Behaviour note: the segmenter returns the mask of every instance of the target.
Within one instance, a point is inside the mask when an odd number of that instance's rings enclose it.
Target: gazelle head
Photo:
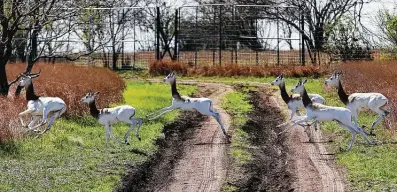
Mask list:
[[[342,71],[338,71],[340,72],[334,72],[330,78],[326,80],[325,81],[324,83],[326,86],[337,87],[339,86],[340,76],[342,75]]]
[[[22,73],[17,77],[20,78],[19,85],[19,86],[24,87],[26,87],[32,83],[32,79],[39,77],[41,71],[37,72],[39,73],[32,73],[34,74],[28,73]]]
[[[172,72],[163,79],[164,82],[167,83],[171,83],[175,81],[176,77],[176,73],[174,71]]]
[[[291,89],[291,92],[300,94],[303,93],[304,89],[304,85],[307,81],[307,79],[303,80],[302,82],[301,78],[298,83],[295,87]]]
[[[89,91],[81,100],[81,102],[87,103],[88,104],[94,101],[96,97],[99,93],[100,92],[95,92],[95,93],[91,91]]]
[[[278,76],[275,80],[271,82],[271,86],[272,85],[280,86],[284,81],[284,75],[282,74]]]

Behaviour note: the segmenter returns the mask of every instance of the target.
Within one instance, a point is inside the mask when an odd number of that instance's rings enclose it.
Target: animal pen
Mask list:
[[[150,62],[158,60],[177,60],[192,66],[237,64],[242,65],[264,65],[268,66],[292,64],[296,65],[306,63],[307,53],[305,49],[305,43],[300,32],[304,31],[304,21],[300,13],[296,18],[296,23],[300,24],[301,30],[294,29],[281,20],[281,12],[301,13],[297,7],[283,6],[213,4],[206,5],[185,6],[174,9],[175,13],[167,13],[160,7],[134,7],[65,9],[73,14],[69,18],[65,18],[56,23],[62,30],[56,34],[50,34],[45,28],[41,31],[38,40],[38,47],[42,48],[41,55],[41,60],[50,61],[73,61],[78,64],[99,65],[120,69],[141,68],[146,68]],[[17,40],[30,45],[31,30]]]

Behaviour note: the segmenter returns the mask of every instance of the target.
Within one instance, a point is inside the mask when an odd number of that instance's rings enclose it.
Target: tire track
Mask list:
[[[205,191],[220,191],[222,184],[226,177],[227,147],[226,140],[215,119],[209,116],[199,129],[196,129],[192,137],[187,143],[182,156],[173,171],[171,181],[163,186],[157,188],[156,191]],[[215,110],[219,112],[223,123],[226,128],[230,128],[230,117],[224,110],[219,107],[220,103],[220,98],[233,90],[230,86],[218,84],[210,84],[199,85],[207,89],[213,89],[217,90],[207,97],[213,100]]]
[[[345,191],[344,181],[334,162],[334,155],[327,152],[325,145],[326,145],[326,141],[322,137],[322,133],[320,129],[316,132],[311,126],[310,133],[314,142],[308,142],[309,139],[302,126],[295,126],[286,134],[287,140],[287,145],[289,146],[290,152],[288,159],[288,163],[290,163],[290,168],[296,177],[296,181],[293,185],[296,191],[300,191],[304,192],[309,191],[336,192],[341,192]],[[290,112],[276,92],[273,100],[275,105]]]

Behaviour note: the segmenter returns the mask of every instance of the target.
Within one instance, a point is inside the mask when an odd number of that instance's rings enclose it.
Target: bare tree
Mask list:
[[[53,14],[53,10],[56,0],[34,0],[30,1],[14,0],[0,0],[0,39],[1,37],[0,46],[0,95],[7,95],[9,88],[11,84],[8,81],[6,71],[6,65],[10,59],[12,55],[12,51],[15,47],[15,43],[14,38],[19,30],[25,30],[27,26],[33,23],[39,24],[43,24],[48,21],[48,15]],[[33,22],[32,18],[36,18],[37,22]]]
[[[142,2],[141,1],[141,5],[148,7],[159,7],[161,15],[160,18],[160,25],[157,30],[156,22],[157,14],[156,9],[145,9],[145,15],[139,21],[142,27],[144,25],[145,30],[149,30],[155,32],[158,30],[160,34],[160,40],[162,47],[162,53],[160,57],[163,58],[167,55],[172,59],[174,59],[174,55],[171,51],[172,43],[175,39],[175,10],[177,7],[185,5],[187,3],[186,0],[179,1],[177,0],[165,1],[167,0],[147,0]]]
[[[351,14],[357,22],[359,24],[361,20],[361,12],[364,5],[372,1],[373,0],[308,0],[304,1],[300,0],[284,0],[280,1],[258,0],[235,0],[236,3],[241,4],[268,4],[278,6],[282,6],[276,9],[267,9],[262,13],[266,18],[275,19],[279,19],[299,31],[302,35],[310,52],[315,51],[323,51],[329,35],[328,32],[333,29],[341,17],[347,14]],[[306,29],[303,31],[299,22],[303,17]],[[313,54],[311,56],[312,62],[315,63],[316,59]],[[289,8],[284,6],[292,6],[296,8]],[[296,10],[298,7],[299,11]]]

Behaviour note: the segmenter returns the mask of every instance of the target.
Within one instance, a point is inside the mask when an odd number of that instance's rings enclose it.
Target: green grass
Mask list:
[[[244,92],[233,92],[229,93],[222,98],[222,106],[232,117],[232,125],[234,130],[232,146],[231,152],[232,156],[236,159],[236,162],[243,164],[247,162],[251,159],[251,154],[246,150],[249,146],[248,139],[249,135],[241,129],[243,125],[247,122],[248,119],[247,114],[252,110],[252,106],[249,102],[248,94],[245,90]]]
[[[251,146],[248,141],[249,137],[248,133],[244,132],[242,128],[248,120],[248,113],[252,110],[252,106],[249,102],[249,97],[247,91],[250,89],[248,88],[238,92],[234,91],[225,95],[222,99],[221,106],[231,115],[232,119],[231,125],[234,131],[231,150],[230,149],[230,154],[234,160],[236,164],[232,164],[232,167],[237,166],[241,166],[247,163],[252,159],[251,154],[248,150]],[[226,184],[222,187],[221,191],[228,192],[237,191],[237,187]]]
[[[121,178],[129,166],[137,165],[148,159],[156,150],[154,140],[160,135],[163,125],[175,119],[179,113],[175,111],[167,114],[156,121],[149,122],[145,121],[141,130],[142,141],[140,143],[135,137],[135,133],[131,134],[129,138],[131,145],[123,145],[110,139],[108,152],[105,148],[105,129],[93,117],[73,118],[68,120],[63,118],[56,121],[52,129],[42,137],[38,139],[27,138],[0,146],[0,191],[113,191],[121,182]],[[160,108],[170,105],[171,101],[169,85],[162,84],[135,82],[127,82],[127,89],[123,94],[125,103],[134,106],[137,110],[136,117],[141,117]],[[115,136],[121,139],[128,128],[128,124],[117,124],[113,129]],[[189,95],[197,91],[195,86],[178,86],[181,93]],[[131,151],[132,149],[148,155],[137,154]]]

